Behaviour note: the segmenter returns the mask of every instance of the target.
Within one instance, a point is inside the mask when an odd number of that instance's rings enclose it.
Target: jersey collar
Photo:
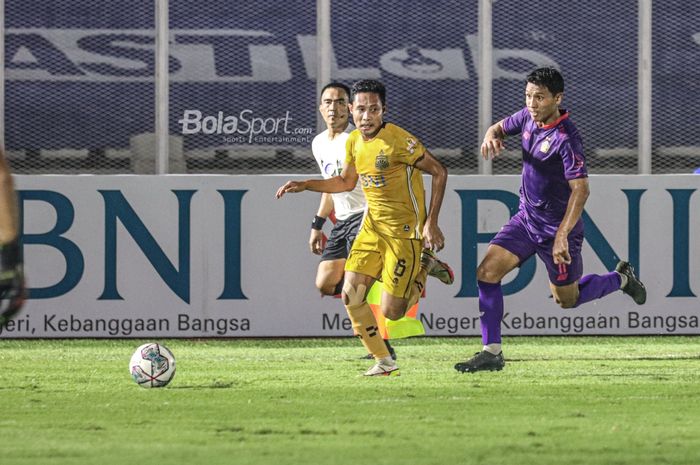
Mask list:
[[[560,114],[559,118],[552,123],[539,127],[539,129],[550,129],[556,127],[561,122],[569,117],[569,113],[567,110],[561,109],[559,110]]]

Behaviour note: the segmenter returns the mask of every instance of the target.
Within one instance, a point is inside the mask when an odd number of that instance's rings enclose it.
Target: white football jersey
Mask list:
[[[350,124],[345,132],[336,136],[334,140],[329,140],[327,129],[316,136],[312,142],[312,152],[319,167],[323,178],[326,179],[339,175],[343,168],[346,155],[346,142],[350,131],[354,129]],[[358,184],[352,191],[332,194],[334,205],[335,215],[337,219],[344,220],[353,215],[364,211],[366,206],[366,200],[358,181]]]

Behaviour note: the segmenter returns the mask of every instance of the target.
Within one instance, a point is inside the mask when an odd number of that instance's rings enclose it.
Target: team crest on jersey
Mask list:
[[[415,149],[417,145],[417,141],[410,137],[406,139],[407,143],[407,151],[412,154],[414,154]]]
[[[382,149],[379,154],[377,156],[375,160],[375,167],[380,170],[388,169],[389,165],[389,160],[388,158],[384,153]]]
[[[540,146],[540,152],[545,153],[547,153],[550,147],[550,142],[548,137]]]

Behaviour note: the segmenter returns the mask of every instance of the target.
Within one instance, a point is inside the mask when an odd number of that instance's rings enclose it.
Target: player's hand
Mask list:
[[[553,259],[555,264],[565,264],[569,265],[572,260],[569,252],[568,239],[568,235],[563,233],[558,232],[555,236],[554,241],[552,252]]]
[[[24,303],[26,295],[24,281],[23,266],[17,241],[0,247],[0,328],[4,326],[12,317],[20,311]]]
[[[276,198],[278,199],[282,197],[286,193],[294,193],[303,192],[306,188],[306,183],[303,181],[289,181],[279,188],[276,193]]]
[[[444,247],[445,241],[444,236],[441,230],[437,224],[426,222],[423,229],[423,244],[425,248],[428,248],[436,252],[441,251]]]
[[[324,235],[323,231],[319,230],[311,229],[310,239],[309,240],[309,244],[311,252],[317,255],[321,255],[324,249]]]
[[[501,151],[505,148],[503,140],[501,138],[493,136],[487,134],[482,143],[481,148],[481,154],[483,159],[487,160],[490,158],[494,158],[499,155]]]

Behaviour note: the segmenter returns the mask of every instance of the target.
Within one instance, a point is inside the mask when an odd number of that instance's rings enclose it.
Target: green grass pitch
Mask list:
[[[128,376],[128,362],[133,350],[145,340],[0,340],[0,463],[4,465],[157,463],[162,464],[348,465],[419,464],[539,465],[700,464],[700,337],[667,337],[509,337],[505,341],[506,369],[497,373],[458,374],[451,366],[480,347],[477,338],[417,338],[395,342],[402,373],[400,377],[363,378],[361,374],[371,363],[358,359],[364,353],[356,339],[158,341],[171,348],[177,359],[177,374],[168,388],[140,389]]]

